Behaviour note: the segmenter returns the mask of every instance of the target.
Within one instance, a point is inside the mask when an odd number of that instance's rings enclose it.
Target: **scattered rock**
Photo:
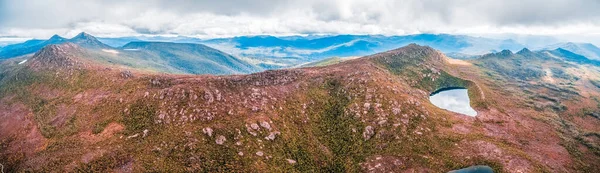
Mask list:
[[[146,129],[144,130],[143,131],[143,136],[141,137],[146,137],[149,131],[150,130]]]
[[[271,127],[269,123],[265,121],[261,121],[263,122],[260,122],[260,125],[265,128],[269,130],[270,132],[271,128]]]
[[[139,136],[139,135],[137,132],[136,134],[129,136],[125,139],[128,139],[135,138]]]
[[[121,73],[121,77],[126,79],[131,78],[133,77],[133,73],[132,75],[131,71],[127,70],[126,71],[122,71]]]
[[[161,83],[159,79],[151,79],[150,82],[152,85],[157,86],[161,85]]]
[[[277,137],[275,136],[280,134],[280,132],[272,132],[266,137],[264,138],[267,140],[273,140]]]
[[[260,128],[258,124],[254,123],[253,122],[250,126],[252,129],[257,130]]]
[[[260,151],[256,152],[257,157],[258,156],[262,156],[261,157],[265,154],[261,151]]]
[[[247,132],[254,136],[257,136],[257,133],[253,131],[251,127],[247,127]]]
[[[209,136],[210,137],[212,137],[213,130],[211,129],[213,128],[207,127],[205,128],[203,128],[203,133]]]
[[[392,112],[394,115],[398,115],[401,111],[401,109],[397,108],[392,108]]]
[[[218,137],[217,135],[216,142],[218,145],[222,145],[226,140],[226,137],[222,135],[219,135]]]
[[[363,136],[365,140],[368,140],[375,134],[374,129],[372,126],[369,126],[365,127],[365,129],[363,133]]]
[[[242,152],[238,152],[239,157],[240,156],[243,156],[245,154]]]
[[[290,159],[286,159],[289,164],[293,164],[298,163],[294,160]]]

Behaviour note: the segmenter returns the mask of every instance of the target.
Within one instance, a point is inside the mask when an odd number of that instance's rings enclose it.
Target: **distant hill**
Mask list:
[[[228,54],[201,44],[183,43],[153,42],[132,42],[119,49],[120,53],[115,54],[120,57],[130,57],[133,64],[137,60],[147,61],[149,63],[158,64],[157,68],[161,71],[177,73],[200,74],[214,74],[218,75],[225,74],[244,74],[262,71],[262,69]]]
[[[561,43],[548,46],[542,49],[549,50],[554,50],[559,48],[562,49],[581,55],[589,59],[596,60],[600,60],[600,48],[599,48],[592,44],[588,43],[577,43],[570,42],[566,43]]]
[[[551,75],[564,74],[563,69],[575,66],[571,63],[582,65],[592,65],[600,67],[600,61],[592,60],[585,57],[561,48],[553,50],[548,50],[532,51],[526,48],[525,48],[515,53],[509,50],[504,50],[500,52],[487,54],[473,60],[474,63],[489,70],[494,71],[499,74],[510,77],[513,79],[534,81],[538,80],[547,75]],[[575,76],[570,76],[568,77],[562,76],[563,79],[573,79],[578,78]]]

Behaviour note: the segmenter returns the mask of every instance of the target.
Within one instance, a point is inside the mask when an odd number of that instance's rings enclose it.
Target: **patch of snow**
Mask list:
[[[18,63],[19,65],[23,64],[29,60],[27,59],[24,60]]]
[[[102,49],[103,53],[104,52],[115,54],[119,54],[120,53],[116,50],[110,49]]]

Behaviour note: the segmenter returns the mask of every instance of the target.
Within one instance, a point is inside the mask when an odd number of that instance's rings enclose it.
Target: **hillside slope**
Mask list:
[[[488,165],[500,172],[589,172],[600,166],[598,100],[600,93],[588,81],[600,79],[595,66],[578,66],[582,71],[567,67],[566,74],[585,74],[571,84],[576,92],[560,98],[544,97],[522,97],[526,94],[551,92],[566,86],[528,78],[517,80],[479,64],[484,60],[459,61],[450,59],[432,48],[412,44],[402,48],[340,63],[331,66],[269,71],[247,75],[219,76],[202,76],[155,74],[100,64],[65,50],[80,50],[68,44],[47,47],[22,64],[12,61],[3,61],[0,76],[0,131],[0,158],[8,172],[20,171],[145,172],[442,172],[474,165]],[[428,101],[430,93],[445,87],[467,87],[478,117],[464,116],[437,108]],[[553,101],[564,105],[567,109],[557,110],[547,107],[535,107]]]

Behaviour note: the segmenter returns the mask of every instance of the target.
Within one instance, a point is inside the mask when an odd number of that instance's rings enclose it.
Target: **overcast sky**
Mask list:
[[[82,30],[98,36],[112,37],[145,34],[158,35],[180,35],[200,37],[222,37],[246,35],[343,34],[371,34],[400,35],[422,33],[439,33],[476,35],[505,35],[509,34],[554,36],[579,40],[589,40],[600,39],[600,0],[253,0],[197,0],[193,1],[179,0],[0,0],[0,37],[10,37],[45,38],[55,34],[71,37]]]

